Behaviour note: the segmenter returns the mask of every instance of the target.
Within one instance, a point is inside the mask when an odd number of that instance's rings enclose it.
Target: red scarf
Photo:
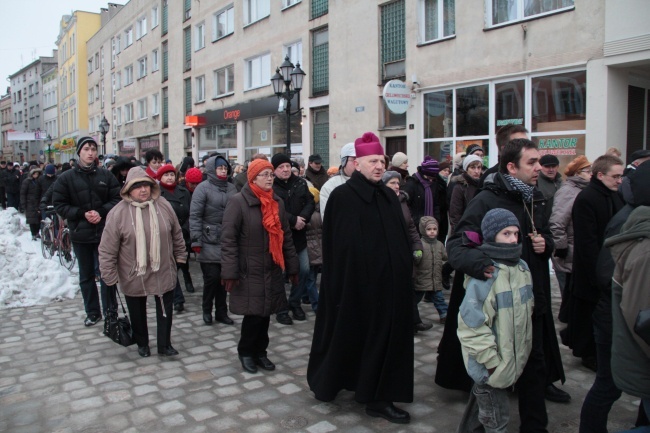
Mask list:
[[[261,203],[262,222],[265,229],[269,235],[269,249],[274,262],[284,271],[285,267],[283,253],[283,248],[284,234],[279,217],[279,209],[278,202],[273,197],[273,190],[265,191],[250,181],[249,185],[252,191]]]

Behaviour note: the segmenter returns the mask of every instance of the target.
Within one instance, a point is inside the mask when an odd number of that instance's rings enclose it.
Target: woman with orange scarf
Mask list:
[[[268,332],[271,315],[288,307],[284,283],[284,271],[293,280],[297,280],[299,265],[283,203],[279,197],[275,196],[272,189],[274,177],[272,164],[266,159],[256,159],[250,163],[247,173],[247,182],[239,193],[231,197],[226,206],[222,224],[221,248],[222,254],[222,283],[230,295],[230,312],[244,316],[238,348],[238,353],[243,369],[250,373],[256,373],[258,368],[271,371],[276,367],[267,357],[267,349],[269,342]]]

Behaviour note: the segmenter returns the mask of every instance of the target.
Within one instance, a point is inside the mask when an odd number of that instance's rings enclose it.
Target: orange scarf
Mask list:
[[[266,192],[250,181],[249,185],[253,193],[257,196],[261,203],[262,223],[269,236],[269,249],[274,262],[284,271],[285,267],[283,253],[283,248],[284,234],[279,217],[279,209],[278,202],[273,197],[273,190],[267,191]]]

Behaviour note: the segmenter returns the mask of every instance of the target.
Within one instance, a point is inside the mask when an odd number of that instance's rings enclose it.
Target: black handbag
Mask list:
[[[107,309],[105,324],[104,334],[117,343],[125,347],[135,344],[135,342],[130,322],[117,288],[114,285],[113,288],[108,288],[115,290],[116,295],[120,302],[124,316],[119,318],[117,305],[113,305]],[[114,298],[111,295],[110,298]]]
[[[635,333],[647,344],[650,345],[650,309],[646,309],[640,311],[637,317],[634,328]]]

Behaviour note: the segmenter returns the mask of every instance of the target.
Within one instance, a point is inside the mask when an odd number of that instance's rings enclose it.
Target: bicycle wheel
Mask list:
[[[54,251],[54,242],[51,227],[51,223],[44,223],[40,230],[41,242],[41,246],[43,257],[46,259],[51,259],[53,255]]]
[[[69,230],[67,228],[62,231],[60,235],[59,252],[59,260],[62,266],[70,270],[74,267],[76,260],[72,246]]]

